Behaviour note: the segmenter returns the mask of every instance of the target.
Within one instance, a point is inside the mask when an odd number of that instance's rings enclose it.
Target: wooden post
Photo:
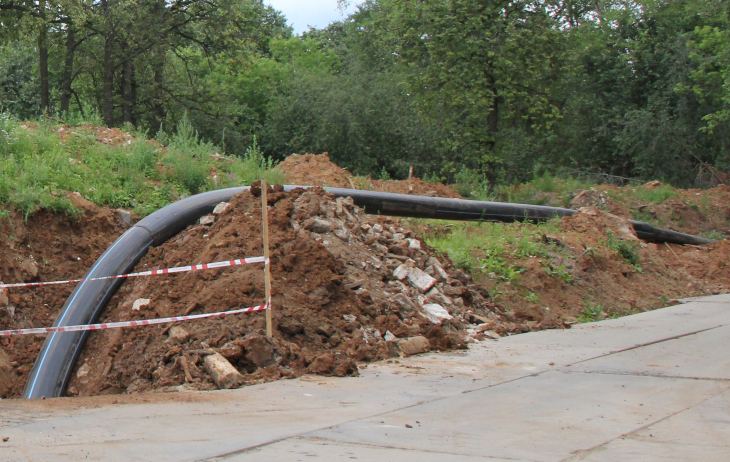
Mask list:
[[[270,338],[273,336],[271,306],[271,285],[269,245],[268,218],[268,210],[267,195],[268,185],[265,179],[261,179],[260,182],[261,187],[262,209],[263,237],[263,241],[265,264],[264,270],[265,272],[265,295],[266,303],[268,306],[265,311],[266,323],[266,335]]]

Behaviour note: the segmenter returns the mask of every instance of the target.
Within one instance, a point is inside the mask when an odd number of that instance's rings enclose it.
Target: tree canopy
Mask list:
[[[128,125],[153,133],[169,131],[185,117],[203,138],[234,154],[243,154],[255,138],[265,153],[279,160],[292,153],[329,151],[333,160],[359,174],[403,177],[413,165],[418,175],[454,181],[466,177],[494,183],[524,181],[539,172],[564,168],[594,170],[622,176],[665,180],[681,187],[693,184],[699,165],[730,170],[730,63],[729,6],[717,0],[529,0],[366,0],[346,19],[295,37],[282,14],[259,0],[0,0],[0,109],[23,119],[44,116],[116,126]]]

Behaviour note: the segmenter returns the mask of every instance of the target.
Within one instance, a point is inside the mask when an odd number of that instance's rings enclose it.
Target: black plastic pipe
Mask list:
[[[352,197],[355,204],[363,208],[366,213],[405,217],[428,218],[454,220],[515,222],[520,221],[544,221],[552,218],[574,215],[575,210],[552,207],[418,196],[339,188],[324,188],[337,197]],[[249,187],[239,187],[208,192],[189,197],[160,209],[137,223],[121,236],[95,263],[84,278],[102,277],[130,272],[151,246],[161,244],[213,210],[218,203],[228,200]],[[75,362],[86,338],[87,332],[52,333],[44,343],[24,389],[23,398],[57,397],[62,395]],[[97,320],[107,303],[122,283],[122,279],[80,282],[63,307],[53,326],[91,324]],[[630,221],[640,239],[658,242],[699,245],[712,243],[716,241],[654,227],[646,222]],[[285,191],[307,186],[286,185]]]

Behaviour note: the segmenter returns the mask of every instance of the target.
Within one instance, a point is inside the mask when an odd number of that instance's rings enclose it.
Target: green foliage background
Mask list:
[[[414,165],[417,176],[493,187],[531,179],[566,167],[643,179],[658,179],[683,187],[697,184],[697,174],[704,164],[730,171],[730,46],[728,6],[717,0],[621,1],[539,0],[508,2],[489,0],[365,0],[352,15],[323,29],[294,36],[281,13],[257,0],[174,1],[126,0],[35,2],[0,0],[0,108],[20,119],[34,119],[45,115],[73,122],[83,120],[112,125],[130,125],[145,133],[170,136],[185,116],[202,141],[242,157],[256,138],[259,150],[279,161],[291,153],[329,152],[334,161],[358,174],[403,178]],[[191,171],[187,179],[177,178],[191,191],[202,188]],[[43,43],[47,49],[47,67],[42,60]],[[193,158],[180,159],[180,171]]]

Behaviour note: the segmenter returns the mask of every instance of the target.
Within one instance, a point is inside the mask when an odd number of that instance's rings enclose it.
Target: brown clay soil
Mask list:
[[[427,182],[417,178],[412,178],[405,180],[373,180],[369,178],[360,178],[352,175],[344,169],[339,167],[330,160],[328,152],[321,154],[306,154],[302,155],[294,154],[286,158],[278,167],[284,174],[288,184],[300,185],[325,186],[378,191],[405,194],[452,198],[457,198],[461,197],[454,189],[441,183]]]
[[[204,361],[214,352],[226,358],[240,375],[230,386],[240,386],[310,373],[339,376],[356,375],[360,364],[421,351],[460,349],[470,342],[534,330],[569,327],[575,322],[629,314],[662,307],[682,297],[730,293],[729,241],[698,247],[647,243],[638,240],[626,220],[648,218],[656,225],[693,234],[730,236],[730,188],[722,186],[708,190],[676,190],[677,195],[659,204],[639,202],[625,189],[598,185],[592,190],[572,192],[572,206],[581,212],[537,231],[532,225],[505,225],[529,235],[548,250],[543,254],[519,259],[507,251],[504,263],[519,269],[519,277],[507,283],[494,274],[474,269],[467,275],[420,239],[427,234],[449,232],[447,226],[433,230],[419,222],[366,216],[348,200],[330,198],[321,190],[269,194],[272,258],[274,339],[264,336],[264,314],[256,313],[179,324],[93,332],[68,387],[68,395],[133,394],[146,391],[204,390],[218,388]],[[9,218],[0,220],[0,251],[4,283],[81,277],[99,255],[126,229],[114,211],[96,207],[76,195],[69,196],[85,214],[76,219],[40,211],[24,222],[22,215],[8,208]],[[103,315],[103,322],[219,311],[260,304],[264,299],[262,267],[257,265],[131,280],[124,284]],[[194,225],[161,246],[151,250],[136,269],[142,270],[261,255],[261,198],[244,192],[208,225]],[[403,182],[372,182],[354,177],[332,164],[326,155],[291,156],[281,166],[289,182],[457,197],[451,188],[414,179]],[[72,285],[11,290],[6,299],[0,293],[0,329],[50,326],[72,289]],[[10,337],[0,341],[0,397],[19,397],[44,337]],[[640,260],[632,266],[608,242],[626,243]],[[140,298],[151,300],[137,311],[131,308]],[[477,248],[474,262],[485,258]],[[655,181],[641,188],[660,187]]]
[[[97,207],[76,194],[69,194],[69,198],[84,213],[78,218],[72,218],[47,211],[36,212],[26,223],[22,213],[7,208],[9,216],[0,220],[0,263],[2,267],[2,281],[6,283],[66,279],[82,276],[90,266],[125,229],[121,219],[112,211]],[[12,329],[50,326],[73,289],[73,285],[26,288],[14,288],[7,292],[0,292],[0,329]],[[43,336],[17,336],[0,339],[6,359],[11,368],[3,374],[3,359],[0,354],[0,397],[18,397],[22,391],[28,374],[44,340]]]
[[[488,295],[470,277],[453,267],[447,259],[433,257],[433,251],[395,220],[381,219],[373,222],[348,200],[336,200],[318,189],[288,193],[278,192],[269,195],[274,338],[266,338],[264,314],[257,313],[185,323],[174,327],[162,326],[93,332],[68,388],[70,395],[133,393],[154,390],[214,389],[217,385],[204,365],[204,356],[219,352],[242,374],[235,386],[293,377],[308,373],[339,376],[358,375],[357,364],[410,353],[415,341],[416,352],[465,348],[470,322],[489,323],[490,329],[504,332],[504,325],[517,320],[487,299]],[[261,304],[264,299],[264,274],[260,263],[241,267],[128,281],[110,303],[102,321],[129,320],[222,311]],[[253,193],[245,192],[235,197],[211,226],[193,225],[169,242],[150,251],[138,266],[140,270],[262,255],[261,202]],[[428,312],[435,307],[449,319],[428,320]],[[132,307],[137,299],[150,299],[150,303],[136,311]],[[400,278],[393,275],[397,268],[404,272]],[[418,346],[426,337],[428,346]],[[473,336],[495,335],[472,332]],[[423,279],[423,286],[415,281],[415,277]],[[510,326],[519,332],[519,323]]]
[[[498,274],[475,270],[473,274],[477,281],[494,296],[497,303],[533,330],[567,327],[578,321],[592,321],[642,312],[678,303],[679,298],[730,293],[730,241],[724,240],[706,246],[685,246],[642,242],[637,238],[628,220],[595,207],[580,208],[578,214],[560,219],[556,227],[536,233],[533,225],[515,224],[506,225],[517,242],[523,234],[546,250],[542,255],[515,257],[515,246],[505,243],[503,257],[505,264],[520,273],[513,279],[507,281]],[[622,244],[637,256],[637,263],[632,264],[615,249]],[[487,256],[483,250],[475,250],[474,261],[481,261]],[[476,224],[473,228],[474,233],[482,232]]]

